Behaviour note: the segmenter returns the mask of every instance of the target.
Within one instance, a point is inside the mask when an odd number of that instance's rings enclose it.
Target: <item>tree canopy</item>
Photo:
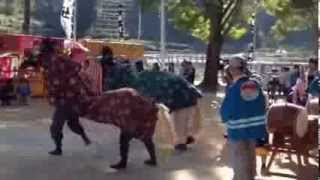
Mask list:
[[[265,10],[268,14],[276,17],[277,21],[271,29],[271,33],[274,35],[275,39],[284,39],[288,33],[294,31],[301,31],[310,29],[316,24],[314,24],[317,20],[317,0],[257,0],[188,0],[166,0],[167,4],[167,8],[170,15],[170,20],[178,29],[190,32],[193,36],[206,42],[208,42],[210,31],[210,23],[209,18],[212,5],[223,9],[224,17],[224,28],[222,34],[235,39],[240,39],[247,33],[250,27],[249,25],[252,20],[252,14],[255,13],[256,9]],[[144,11],[152,10],[153,11],[157,11],[159,6],[160,0],[139,0],[141,6]]]
[[[285,38],[288,33],[294,31],[301,31],[310,29],[317,28],[317,16],[318,18],[317,9],[317,0],[303,0],[305,1],[297,0],[263,0],[263,6],[267,13],[278,18],[271,30],[271,33],[274,35],[275,39],[281,39]]]
[[[197,0],[199,1],[187,0],[183,1],[179,0],[169,0],[168,5],[168,9],[170,14],[172,18],[171,20],[176,27],[183,30],[190,31],[193,36],[202,40],[205,42],[209,42],[210,32],[210,28],[216,28],[211,26],[210,21],[210,17],[212,17],[212,13],[217,9],[221,9],[222,16],[221,23],[222,28],[220,33],[225,37],[231,37],[235,39],[238,39],[244,36],[247,32],[249,28],[249,24],[248,23],[250,20],[253,8],[252,3],[246,3],[251,0],[231,0],[221,1],[217,0],[213,1],[205,0]],[[249,4],[251,5],[244,6],[244,4]]]

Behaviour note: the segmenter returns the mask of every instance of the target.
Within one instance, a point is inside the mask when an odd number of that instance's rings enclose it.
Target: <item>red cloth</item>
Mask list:
[[[97,122],[103,123],[112,124],[118,127],[123,131],[132,134],[136,138],[143,140],[151,139],[154,133],[157,120],[157,112],[158,110],[155,104],[154,104],[149,100],[142,96],[138,94],[136,90],[128,88],[124,88],[117,90],[108,92],[100,96],[95,97],[90,99],[88,107],[86,111],[86,117],[93,120]]]
[[[0,79],[5,79],[5,80],[9,79],[13,77],[12,64],[12,58],[8,57],[4,57],[0,58]]]
[[[86,54],[83,50],[79,49],[72,49],[71,54],[71,59],[76,62],[80,64],[83,64],[85,60],[87,60]]]
[[[103,79],[102,74],[102,68],[100,64],[94,61],[89,61],[89,66],[85,71],[87,74],[92,80],[93,87],[95,88],[99,95],[100,94],[101,94],[103,90],[102,89],[102,83]]]
[[[154,132],[157,119],[157,113],[158,109],[156,105],[148,99],[140,95],[136,90],[127,88],[108,92],[100,96],[95,96],[96,92],[91,83],[92,83],[86,73],[81,73],[81,66],[75,62],[70,60],[55,57],[51,57],[47,71],[49,86],[49,96],[51,101],[55,104],[69,104],[78,112],[80,116],[83,116],[100,123],[112,124],[118,127],[123,131],[131,134],[136,138],[143,140],[152,138]]]

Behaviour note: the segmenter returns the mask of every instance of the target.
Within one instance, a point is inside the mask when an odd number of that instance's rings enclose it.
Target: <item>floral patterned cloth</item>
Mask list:
[[[144,139],[152,138],[154,132],[157,119],[158,108],[152,101],[138,94],[136,90],[127,88],[108,92],[98,97],[93,89],[90,89],[91,83],[85,73],[81,73],[81,66],[75,62],[64,58],[52,57],[48,65],[47,72],[49,88],[49,94],[50,102],[55,105],[62,104],[70,104],[79,115],[100,123],[112,124],[118,127],[123,131],[132,134],[135,138]]]
[[[110,72],[107,76],[107,80],[106,85],[109,89],[115,89],[124,87],[128,87],[133,88],[145,96],[149,97],[155,100],[156,102],[165,104],[172,111],[185,108],[190,107],[196,104],[198,98],[202,97],[202,93],[194,86],[181,77],[176,75],[165,72],[148,71],[144,71],[139,73],[135,73],[130,66],[122,65],[117,65],[113,66]]]
[[[113,91],[110,91],[100,96],[95,97],[90,99],[89,105],[86,111],[86,117],[93,120],[97,122],[112,124],[118,127],[122,130],[131,134],[135,137],[143,140],[152,138],[155,130],[155,126],[157,121],[157,115],[158,109],[155,104],[146,98],[138,94],[136,90],[127,88],[124,88]]]
[[[201,92],[190,83],[185,80],[179,76],[164,72],[159,72],[145,71],[137,74],[137,78],[133,81],[131,87],[136,89],[145,96],[154,98],[158,102],[162,103],[169,107],[171,111],[193,106],[197,103],[198,98],[202,97]]]

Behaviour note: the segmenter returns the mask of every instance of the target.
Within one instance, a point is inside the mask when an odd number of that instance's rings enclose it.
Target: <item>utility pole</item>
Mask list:
[[[249,45],[249,60],[252,61],[256,60],[256,56],[257,42],[257,30],[258,32],[257,25],[257,18],[259,6],[259,0],[255,0],[255,4],[254,9],[255,7],[254,11],[251,16],[250,29],[252,36],[252,41]]]
[[[24,34],[29,34],[30,32],[30,18],[31,4],[31,0],[24,0],[24,16],[23,31]]]
[[[140,5],[139,7],[139,12],[138,19],[139,17],[138,22],[138,40],[141,40],[142,28],[142,9]]]
[[[124,29],[123,14],[123,5],[121,4],[119,4],[118,9],[118,29],[119,27],[118,31],[119,35],[119,40],[123,40],[124,38]]]
[[[164,63],[164,61],[166,57],[166,21],[165,16],[166,18],[165,11],[165,0],[161,0],[160,13],[160,20],[161,26],[160,24],[161,32],[161,41],[160,46],[161,44],[160,51],[160,58],[162,63]]]
[[[74,21],[73,24],[73,38],[75,43],[77,40],[77,0],[75,0],[74,3],[74,7],[73,14],[74,12],[73,21]]]

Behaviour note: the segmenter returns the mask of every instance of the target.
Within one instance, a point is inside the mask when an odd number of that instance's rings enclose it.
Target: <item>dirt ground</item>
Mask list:
[[[201,134],[198,139],[197,143],[184,153],[174,153],[169,157],[160,156],[160,166],[155,168],[145,167],[142,162],[148,157],[141,142],[134,141],[131,147],[130,158],[128,169],[122,172],[114,172],[107,167],[118,160],[118,130],[114,127],[102,124],[98,124],[82,119],[81,121],[84,125],[89,135],[94,142],[91,146],[85,147],[79,137],[71,133],[69,129],[65,128],[64,149],[64,155],[61,157],[51,157],[46,153],[53,148],[53,144],[50,138],[48,130],[52,113],[52,108],[48,106],[47,102],[41,99],[33,99],[30,105],[21,107],[17,106],[6,108],[0,107],[0,180],[55,180],[59,179],[64,180],[103,180],[107,179],[120,180],[139,180],[143,179],[148,180],[228,180],[232,179],[233,174],[228,162],[228,147],[226,141],[223,137],[224,128],[220,121],[216,111],[219,104],[216,100],[221,96],[215,97],[210,94],[206,94],[201,103],[203,113],[205,118],[204,127]],[[310,180],[315,179],[318,175],[317,162],[311,160],[311,165],[304,166],[298,173],[297,167],[295,161],[287,161],[285,155],[280,155],[271,169],[273,172],[282,173],[286,173],[294,175],[298,174],[298,179],[303,180]],[[277,176],[261,176],[259,171],[258,180],[280,180],[293,179]],[[260,161],[258,157],[258,166]]]

